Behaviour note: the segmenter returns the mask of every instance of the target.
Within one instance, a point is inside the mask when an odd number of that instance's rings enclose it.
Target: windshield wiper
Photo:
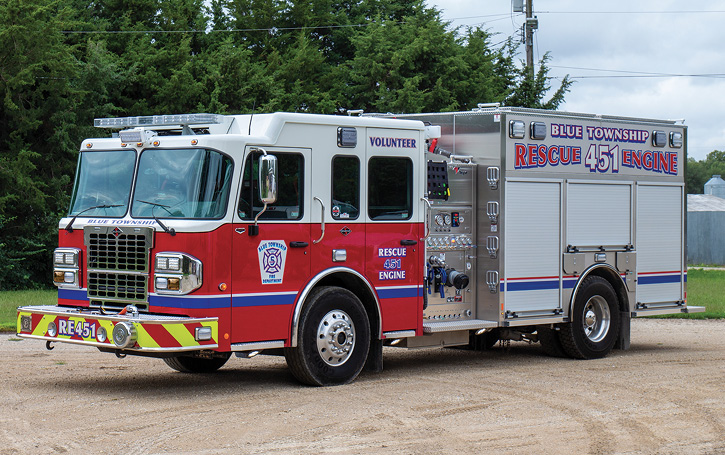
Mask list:
[[[111,205],[99,205],[90,207],[81,211],[74,216],[65,228],[68,232],[72,233],[73,229],[72,225],[78,216],[90,210],[97,209],[103,209],[123,206],[123,204],[115,204]]]
[[[162,223],[161,220],[154,215],[154,211],[155,207],[160,207],[167,211],[171,215],[173,216],[173,213],[168,209],[170,206],[165,205],[153,202],[146,201],[138,199],[135,201],[148,204],[154,206],[151,212],[151,215],[154,219],[164,231],[172,236],[174,236],[177,234],[173,228],[169,228]]]

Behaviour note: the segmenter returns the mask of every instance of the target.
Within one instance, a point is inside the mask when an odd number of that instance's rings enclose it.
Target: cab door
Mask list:
[[[262,212],[263,205],[259,199],[258,163],[261,152],[252,147],[247,147],[233,226],[231,287],[232,295],[232,316],[231,343],[285,340],[288,336],[289,323],[297,295],[308,281],[310,273],[310,183],[305,177],[311,166],[311,150],[304,148],[266,148],[267,153],[276,156],[278,165],[278,192],[277,201]],[[250,235],[250,228],[259,214],[257,235]]]
[[[366,275],[374,286],[380,302],[383,322],[382,331],[422,330],[422,272],[421,259],[422,243],[420,245],[422,212],[419,194],[422,183],[420,164],[420,131],[410,130],[368,128],[366,140],[366,169],[367,181],[365,194],[366,205]]]
[[[364,275],[366,258],[365,253],[366,235],[364,214],[361,207],[361,193],[364,182],[363,168],[365,159],[365,145],[357,142],[344,146],[332,141],[321,145],[313,150],[315,164],[312,170],[311,232],[312,276],[334,269],[348,269]],[[346,130],[359,130],[347,126]],[[319,136],[324,138],[324,133],[320,131]]]

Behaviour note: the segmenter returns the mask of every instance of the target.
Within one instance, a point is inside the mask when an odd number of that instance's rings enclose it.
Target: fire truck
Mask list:
[[[24,338],[76,344],[115,354],[158,357],[180,372],[210,372],[222,367],[232,354],[247,359],[259,353],[284,356],[295,378],[309,385],[334,385],[352,382],[362,370],[382,371],[383,348],[465,347],[483,351],[506,339],[539,342],[548,354],[590,360],[630,346],[631,317],[703,311],[686,303],[684,170],[687,128],[677,122],[480,105],[472,112],[333,116],[296,113],[237,115],[193,114],[95,119],[95,126],[110,132],[110,136],[83,140],[68,215],[59,222],[59,247],[53,253],[53,281],[58,289],[58,306],[28,306],[17,309],[17,335]]]

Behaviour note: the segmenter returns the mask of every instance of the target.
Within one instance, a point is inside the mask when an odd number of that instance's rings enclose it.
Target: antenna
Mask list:
[[[248,135],[252,136],[251,135],[251,128],[253,116],[256,108],[256,98],[253,103],[253,107],[249,122]]]

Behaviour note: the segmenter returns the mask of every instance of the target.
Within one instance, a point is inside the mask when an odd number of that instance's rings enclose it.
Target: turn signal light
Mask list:
[[[167,285],[167,289],[173,291],[179,291],[180,289],[180,279],[178,278],[168,278]]]

